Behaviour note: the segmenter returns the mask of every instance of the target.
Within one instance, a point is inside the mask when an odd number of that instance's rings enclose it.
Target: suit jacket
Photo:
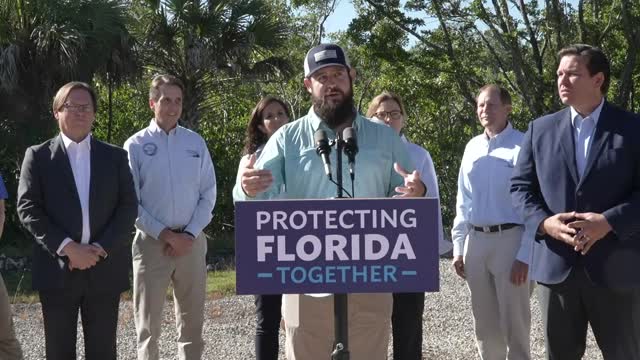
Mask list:
[[[35,290],[65,289],[68,285],[71,272],[68,268],[68,258],[57,255],[57,249],[66,237],[79,242],[82,234],[82,210],[71,167],[61,135],[44,143],[28,148],[23,161],[19,184],[17,209],[21,222],[34,237],[32,283]],[[92,139],[90,154],[91,161],[89,198],[90,242],[100,244],[109,255],[93,267],[86,270],[89,280],[89,291],[121,292],[129,288],[128,272],[130,267],[128,241],[131,237],[137,215],[137,199],[126,153],[123,149]]]
[[[575,265],[583,266],[589,279],[598,286],[617,288],[636,287],[640,282],[639,268],[640,255],[640,118],[605,101],[595,130],[583,176],[579,177],[576,165],[573,130],[570,108],[537,119],[529,125],[512,178],[511,191],[514,205],[522,210],[527,226],[536,229],[545,218],[561,212],[593,212],[603,214],[614,230],[594,244],[584,257],[568,245],[547,235],[537,236],[534,244],[532,266],[532,279],[549,284],[563,282]]]

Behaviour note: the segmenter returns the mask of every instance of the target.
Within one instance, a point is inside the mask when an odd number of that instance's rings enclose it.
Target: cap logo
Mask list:
[[[326,59],[336,59],[338,58],[337,54],[335,50],[324,50],[322,51],[314,54],[314,59],[316,63]]]

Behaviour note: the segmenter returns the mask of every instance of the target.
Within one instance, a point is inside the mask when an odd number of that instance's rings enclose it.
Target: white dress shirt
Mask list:
[[[197,237],[211,221],[216,198],[216,181],[214,167],[204,139],[196,133],[178,125],[168,133],[157,126],[155,120],[151,120],[149,126],[130,137],[124,144],[124,148],[128,153],[130,166],[139,202],[136,228],[157,239],[164,228],[183,228],[187,232]]]
[[[458,189],[456,205],[456,216],[454,220],[452,231],[452,240],[454,245],[453,256],[459,256],[464,254],[464,242],[472,226],[489,226],[510,223],[523,224],[522,216],[512,205],[510,193],[510,179],[517,160],[524,134],[515,130],[509,122],[506,128],[491,139],[484,133],[473,138],[466,146],[461,165],[458,180]],[[525,233],[516,259],[529,264],[533,234]]]
[[[77,192],[80,202],[82,214],[82,235],[80,241],[83,244],[88,244],[90,239],[89,197],[90,189],[91,167],[91,134],[87,135],[83,140],[77,143],[70,139],[63,132],[61,135],[71,167]],[[64,256],[63,248],[73,240],[70,238],[65,238],[57,250],[58,255]]]
[[[442,222],[442,217],[440,205],[440,200],[438,183],[435,169],[432,158],[427,150],[416,144],[409,142],[407,138],[403,135],[401,135],[402,140],[405,144],[407,150],[416,169],[420,174],[421,179],[426,187],[427,190],[426,197],[437,198],[438,200],[438,230],[439,254],[441,255],[451,251],[451,243],[444,240],[444,234]]]
[[[574,130],[576,164],[579,175],[582,177],[586,164],[590,147],[604,102],[604,97],[597,108],[596,107],[592,113],[583,118],[573,107],[570,108],[571,114],[571,119]]]

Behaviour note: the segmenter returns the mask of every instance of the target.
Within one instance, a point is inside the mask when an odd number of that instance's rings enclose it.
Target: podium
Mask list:
[[[384,198],[376,199],[284,200],[250,201],[236,202],[235,212],[236,294],[312,294],[336,295],[336,302],[341,302],[346,310],[347,296],[342,294],[355,293],[429,292],[439,291],[438,216],[438,200],[434,198]],[[285,321],[291,324],[298,324],[298,298],[284,295],[283,306]],[[343,339],[343,335],[348,333],[345,328],[336,327],[336,339]],[[346,348],[348,341],[347,335],[343,340]],[[340,317],[336,312],[336,324]],[[343,346],[339,341],[337,347]]]
[[[235,215],[236,287],[237,294],[278,294],[357,293],[403,292],[427,292],[439,290],[439,271],[437,211],[438,201],[434,198],[379,199],[279,200],[237,202]]]

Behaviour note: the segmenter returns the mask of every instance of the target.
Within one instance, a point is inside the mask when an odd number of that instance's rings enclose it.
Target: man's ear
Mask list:
[[[149,106],[151,110],[154,110],[155,102],[155,100],[151,99],[149,99]]]
[[[604,80],[605,78],[603,72],[600,72],[595,75],[594,74],[594,79],[596,87],[600,90],[602,87],[603,82],[604,84]]]
[[[354,69],[353,67],[349,69],[349,73],[352,80],[353,81],[355,81],[356,77],[356,72],[355,67]]]
[[[312,92],[311,83],[311,79],[307,77],[305,77],[303,81],[306,89],[311,95]]]

